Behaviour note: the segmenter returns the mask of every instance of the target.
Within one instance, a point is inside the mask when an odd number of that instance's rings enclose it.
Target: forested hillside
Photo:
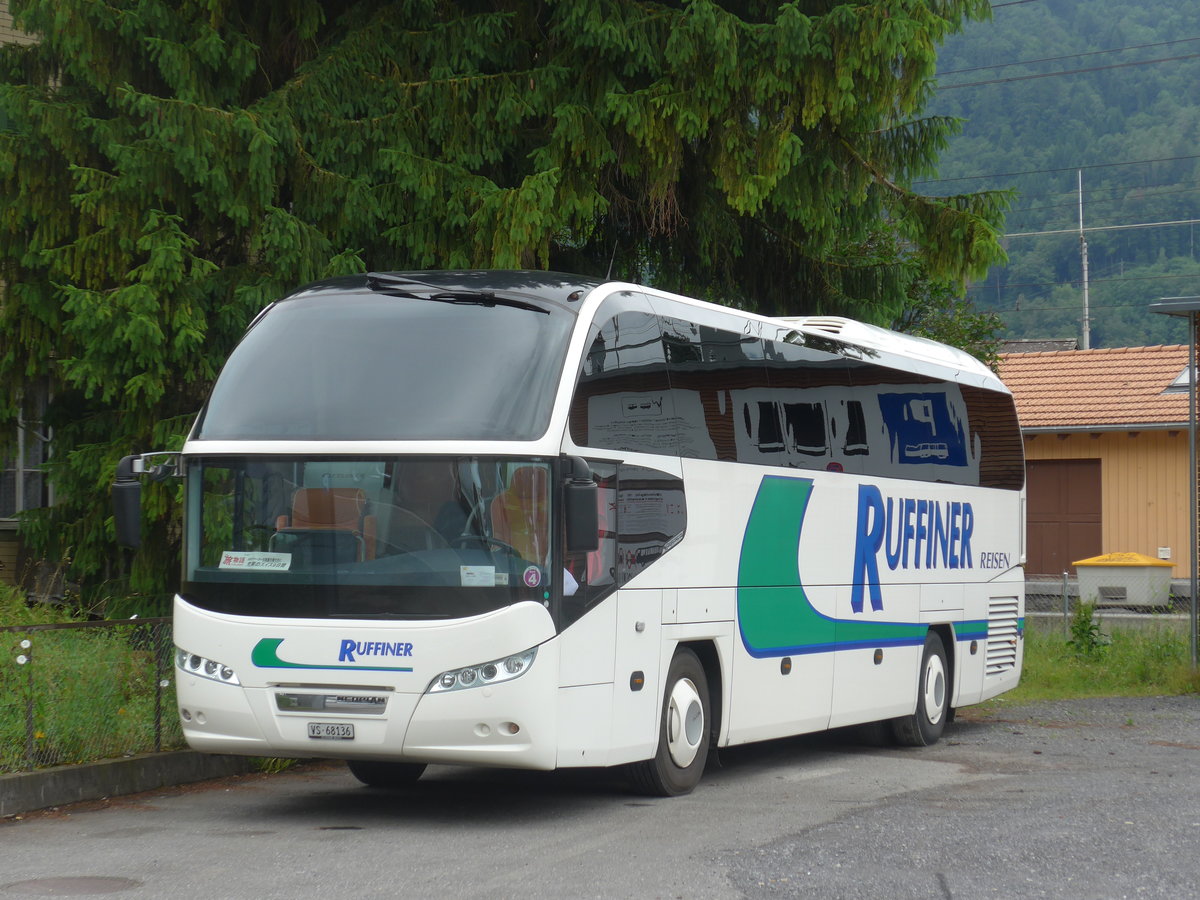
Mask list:
[[[939,179],[922,187],[944,193],[988,188],[1016,191],[1006,225],[1009,264],[993,268],[985,281],[971,285],[970,296],[980,306],[1002,316],[1010,338],[1081,338],[1083,285],[1080,237],[1080,171],[1087,256],[1092,348],[1186,341],[1185,322],[1147,312],[1147,305],[1165,296],[1200,296],[1200,258],[1196,233],[1200,218],[1200,7],[1195,0],[998,0],[992,22],[974,24],[948,41],[939,56],[938,90],[930,111],[965,119],[963,130],[942,156]],[[1058,230],[1070,233],[1033,236],[1025,233]]]

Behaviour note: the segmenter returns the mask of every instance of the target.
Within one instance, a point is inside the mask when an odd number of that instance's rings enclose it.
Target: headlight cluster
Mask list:
[[[189,674],[210,679],[222,683],[236,685],[240,683],[233,669],[222,663],[201,656],[176,647],[175,652],[175,661],[177,668]]]
[[[524,674],[532,664],[537,654],[537,647],[502,659],[445,672],[435,678],[428,689],[429,693],[445,692],[468,689],[512,680]]]

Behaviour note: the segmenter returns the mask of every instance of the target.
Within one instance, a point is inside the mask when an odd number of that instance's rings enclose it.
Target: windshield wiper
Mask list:
[[[526,310],[545,314],[549,314],[549,310],[523,300],[500,296],[491,291],[457,289],[447,290],[431,284],[412,279],[401,278],[384,273],[368,273],[367,278],[369,287],[374,291],[408,299],[421,299],[467,305],[477,305],[491,308],[498,305]],[[426,288],[434,292],[429,294],[414,292],[410,287]]]

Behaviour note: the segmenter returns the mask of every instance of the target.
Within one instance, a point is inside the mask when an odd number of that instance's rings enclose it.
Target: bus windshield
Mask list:
[[[297,457],[190,458],[182,597],[201,608],[241,615],[310,618],[456,618],[482,613],[528,599],[548,605],[552,588],[551,469],[548,461],[535,459],[455,457],[305,458]]]
[[[530,303],[463,304],[374,293],[366,290],[325,288],[278,302],[253,326],[232,353],[197,424],[195,437],[202,440],[527,440],[539,438],[547,427],[575,314],[547,302],[544,310]]]

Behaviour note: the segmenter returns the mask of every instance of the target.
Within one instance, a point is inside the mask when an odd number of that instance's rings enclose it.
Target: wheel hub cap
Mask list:
[[[692,763],[698,753],[705,730],[703,706],[698,692],[692,680],[684,678],[675,683],[670,696],[667,714],[667,745],[672,760],[679,768],[685,768]]]

